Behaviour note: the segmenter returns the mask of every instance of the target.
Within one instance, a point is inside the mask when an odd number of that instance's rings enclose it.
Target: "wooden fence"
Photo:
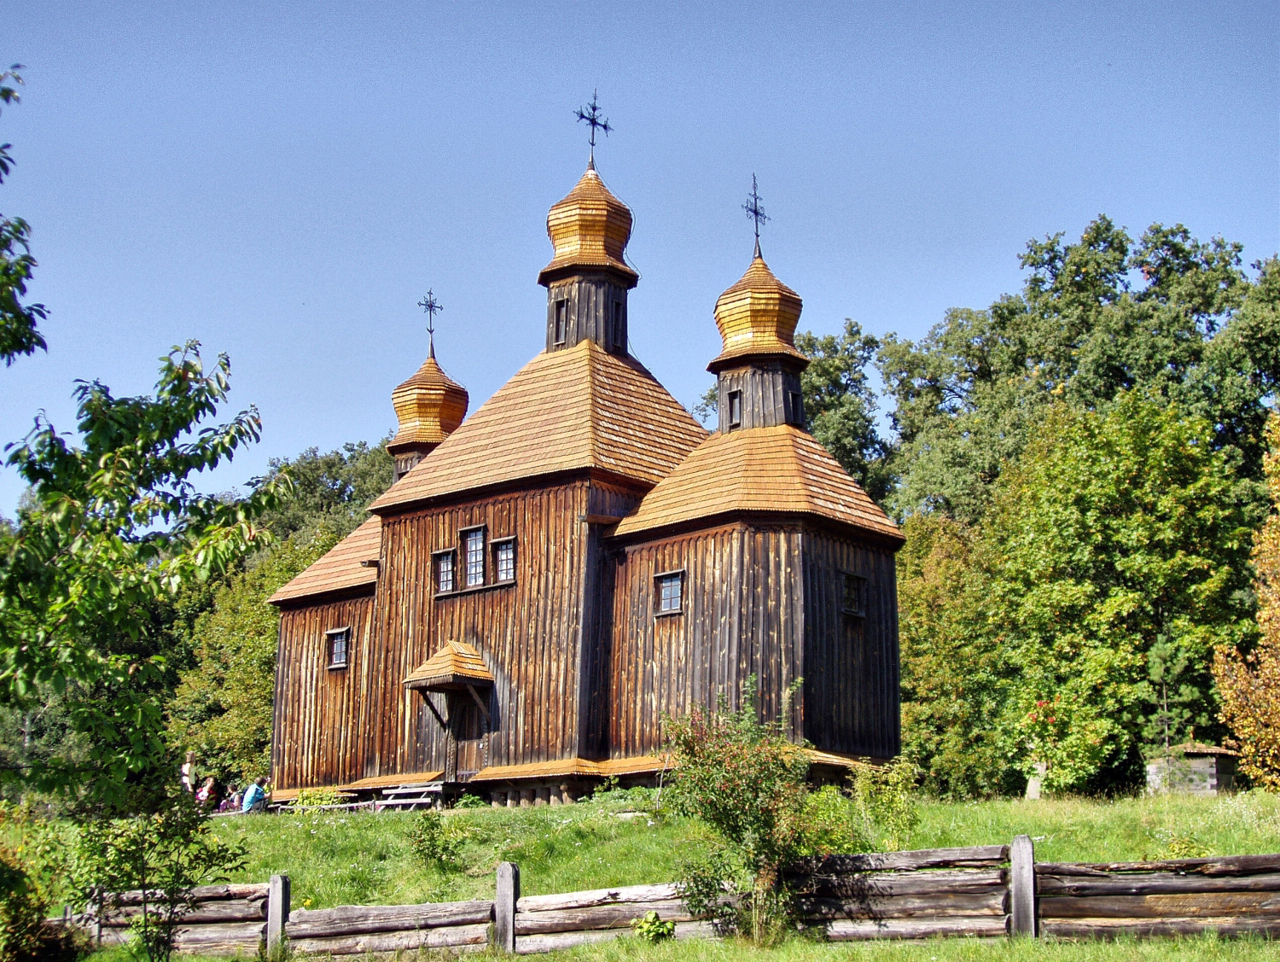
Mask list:
[[[801,924],[822,929],[829,940],[908,939],[945,936],[1000,937],[1011,935],[1083,938],[1191,934],[1213,930],[1225,936],[1247,933],[1280,934],[1280,854],[1117,864],[1035,863],[1031,839],[1021,835],[1009,845],[826,857],[794,866],[787,874]],[[675,884],[645,885],[521,897],[519,867],[503,862],[498,869],[494,899],[398,906],[357,906],[291,911],[289,878],[275,875],[269,884],[208,886],[198,890],[196,909],[184,918],[178,934],[178,949],[209,954],[252,953],[260,943],[287,939],[294,952],[345,955],[447,947],[459,952],[489,947],[526,955],[614,938],[629,932],[631,922],[651,911],[674,924],[676,938],[713,937],[713,926],[690,915]],[[110,902],[115,908],[81,917],[105,942],[121,940],[129,918],[140,910],[140,893],[126,893]]]

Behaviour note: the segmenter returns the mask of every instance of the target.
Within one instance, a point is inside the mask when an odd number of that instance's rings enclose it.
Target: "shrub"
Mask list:
[[[675,937],[675,922],[667,920],[662,920],[656,911],[647,911],[642,917],[631,920],[630,925],[636,936],[650,943],[655,943]]]
[[[153,814],[91,821],[81,829],[74,872],[81,891],[87,894],[95,890],[114,893],[140,889],[143,901],[131,927],[137,945],[151,962],[168,962],[174,948],[174,934],[183,917],[194,905],[192,889],[199,884],[221,880],[244,864],[244,846],[225,842],[212,833],[208,816],[186,792],[175,790]],[[108,909],[113,908],[110,894],[102,900]]]
[[[673,809],[702,820],[718,835],[724,847],[720,867],[739,865],[751,884],[739,900],[744,924],[749,917],[751,937],[758,945],[770,942],[781,929],[787,900],[781,891],[780,868],[803,852],[808,763],[803,753],[786,739],[780,722],[758,722],[752,680],[744,689],[741,709],[730,712],[723,699],[714,713],[696,708],[684,719],[666,719],[667,739],[677,763],[672,781]],[[716,865],[691,866],[688,891],[697,903],[698,878]]]
[[[409,835],[410,843],[416,856],[426,864],[434,864],[444,867],[451,867],[457,858],[461,845],[461,840],[457,833],[446,823],[441,813],[435,810],[427,810],[419,813],[413,822]]]
[[[458,798],[454,805],[455,808],[465,809],[489,808],[489,803],[479,796],[474,794],[465,794]]]

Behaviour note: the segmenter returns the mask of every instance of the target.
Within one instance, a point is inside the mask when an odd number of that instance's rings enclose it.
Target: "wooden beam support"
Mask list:
[[[466,687],[482,714],[487,724],[491,722],[490,713],[487,706],[479,695],[474,685],[467,684]]]

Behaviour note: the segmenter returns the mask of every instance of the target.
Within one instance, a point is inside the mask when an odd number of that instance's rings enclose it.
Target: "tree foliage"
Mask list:
[[[229,390],[230,362],[222,355],[212,371],[206,371],[194,341],[163,358],[155,396],[117,398],[101,382],[79,382],[77,444],[41,416],[24,442],[9,447],[8,462],[32,488],[32,503],[20,510],[16,527],[0,544],[0,704],[21,711],[38,706],[47,692],[66,697],[67,724],[82,737],[83,757],[52,756],[2,774],[29,787],[59,791],[108,807],[130,804],[130,790],[141,791],[156,780],[156,768],[167,764],[162,736],[165,657],[156,652],[147,612],[152,606],[233,563],[263,538],[253,521],[288,485],[283,476],[260,486],[247,498],[231,502],[196,492],[192,477],[229,459],[242,446],[258,439],[259,418],[252,408],[220,426],[207,426]]]
[[[339,538],[331,527],[309,532],[301,531],[283,543],[277,542],[254,557],[248,566],[217,591],[212,607],[197,619],[191,635],[196,648],[194,666],[184,674],[169,707],[168,736],[177,751],[195,750],[203,774],[212,775],[221,782],[243,783],[269,771],[279,613],[266,599],[324,554]]]
[[[1037,437],[994,486],[992,503],[979,530],[937,517],[911,523],[907,532],[925,535],[904,557],[904,712],[908,744],[939,790],[957,795],[1007,790],[1019,772],[1027,776],[1036,762],[1048,764],[1045,786],[1050,790],[1101,789],[1138,780],[1143,752],[1187,739],[1193,727],[1211,734],[1217,713],[1209,672],[1215,643],[1245,643],[1252,632],[1247,567],[1254,501],[1233,469],[1232,455],[1214,447],[1212,426],[1149,394],[1123,391],[1106,414],[1074,410],[1062,403],[1048,410]]]
[[[313,447],[290,459],[271,459],[269,476],[287,473],[292,483],[291,496],[266,512],[260,523],[278,540],[284,540],[298,532],[311,533],[323,528],[344,536],[365,520],[367,505],[390,486],[394,477],[394,462],[382,442],[372,445],[362,441],[355,443],[347,442],[341,449],[322,453]]]
[[[918,344],[889,335],[880,355],[881,372],[895,403],[892,418],[902,444],[896,468],[903,480],[894,500],[902,513],[937,508],[964,521],[979,521],[989,502],[994,482],[1031,439],[1048,408],[1061,402],[1080,410],[1101,410],[1126,389],[1152,392],[1209,421],[1215,446],[1239,451],[1238,469],[1246,476],[1260,477],[1262,424],[1280,363],[1280,328],[1276,316],[1276,263],[1260,264],[1256,283],[1241,269],[1241,246],[1216,238],[1202,244],[1183,227],[1151,226],[1137,242],[1103,215],[1096,218],[1076,243],[1064,243],[1060,233],[1029,244],[1020,261],[1030,271],[1020,297],[1004,296],[985,310],[955,309]]]
[[[25,304],[24,299],[36,262],[30,252],[30,226],[20,217],[7,218],[0,214],[0,357],[8,366],[18,355],[28,355],[47,346],[36,325],[48,315],[41,304]],[[18,103],[20,99],[17,87],[22,85],[21,65],[15,64],[8,70],[0,72],[0,107]],[[10,144],[3,142],[0,146],[0,184],[10,173],[14,162],[9,152]]]
[[[1240,753],[1240,767],[1255,783],[1275,790],[1280,788],[1280,514],[1275,513],[1280,507],[1280,416],[1272,415],[1266,428],[1270,449],[1265,459],[1265,470],[1272,511],[1259,532],[1253,550],[1253,559],[1256,577],[1258,639],[1255,648],[1245,651],[1230,643],[1219,645],[1215,656],[1214,671],[1221,697],[1221,718],[1234,735],[1232,744]]]

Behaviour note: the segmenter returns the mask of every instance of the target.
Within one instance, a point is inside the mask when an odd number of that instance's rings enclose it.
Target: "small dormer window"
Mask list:
[[[326,632],[328,663],[329,669],[345,669],[348,665],[349,655],[350,627],[344,627]]]
[[[727,396],[728,404],[728,427],[730,430],[740,427],[742,423],[742,398],[741,391],[730,391]]]
[[[791,422],[800,426],[803,422],[803,405],[801,392],[789,392],[789,398],[791,410]]]
[[[555,301],[555,315],[554,342],[557,344],[564,344],[567,338],[568,306],[568,301],[563,299]]]

